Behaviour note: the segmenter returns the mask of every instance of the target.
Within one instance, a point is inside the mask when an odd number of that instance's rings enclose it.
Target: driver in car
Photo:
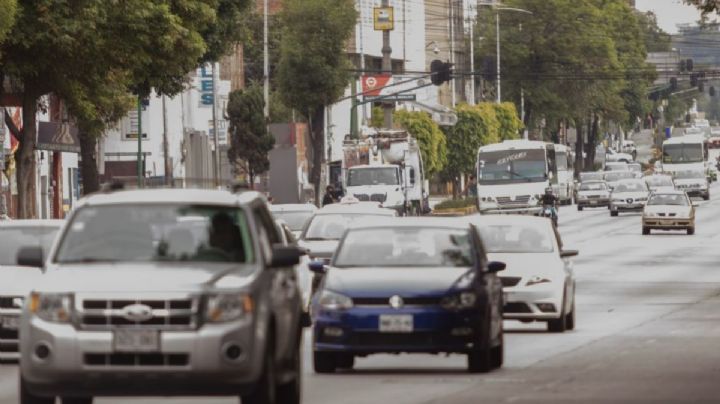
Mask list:
[[[198,252],[197,259],[215,261],[223,261],[240,262],[244,260],[242,245],[242,239],[239,228],[227,213],[222,212],[214,215],[211,220],[211,225],[208,230],[209,234],[208,240],[209,244],[209,248],[202,249]]]

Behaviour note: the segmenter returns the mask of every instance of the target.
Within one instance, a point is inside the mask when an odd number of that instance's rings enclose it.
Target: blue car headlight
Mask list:
[[[318,303],[322,309],[333,311],[341,310],[345,310],[349,309],[353,307],[353,302],[351,298],[341,294],[328,290],[324,290],[321,294],[318,299]]]
[[[472,308],[476,306],[477,300],[477,295],[473,292],[469,291],[465,291],[443,298],[441,302],[441,307],[447,310],[456,310]]]

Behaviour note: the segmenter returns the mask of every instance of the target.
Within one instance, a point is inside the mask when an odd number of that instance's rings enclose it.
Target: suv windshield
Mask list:
[[[696,163],[704,161],[703,145],[699,143],[690,143],[686,144],[663,145],[663,163],[671,164],[672,163]]]
[[[480,226],[479,229],[485,246],[488,253],[550,253],[554,251],[552,239],[552,234],[542,227],[536,226],[512,225],[494,225],[490,226]]]
[[[253,261],[253,251],[246,218],[242,209],[210,206],[176,205],[113,205],[109,206],[90,206],[80,209],[74,216],[60,244],[55,259],[58,263],[124,262],[227,262],[244,263]]]
[[[689,204],[687,199],[685,195],[677,194],[656,194],[648,201],[648,205],[660,205],[683,206],[688,206]]]
[[[412,227],[414,228],[382,229],[366,229],[350,231],[345,238],[334,262],[334,266],[339,267],[463,267],[471,266],[473,262],[471,249],[467,231],[451,229],[435,229]]]
[[[307,241],[339,240],[343,235],[349,226],[353,223],[358,223],[370,217],[378,217],[382,215],[374,215],[370,213],[357,213],[353,214],[343,213],[329,214],[315,215],[308,226],[307,230],[303,239]]]
[[[390,167],[383,167],[381,168],[364,168],[350,169],[348,176],[348,186],[386,185],[398,185],[399,183],[398,172],[396,168]]]
[[[673,182],[671,177],[667,176],[656,176],[652,177],[648,177],[646,178],[646,182],[649,186],[658,187],[666,186],[670,187],[674,186]]]
[[[37,246],[42,247],[45,252],[49,250],[60,227],[32,226],[1,226],[0,232],[0,265],[15,265],[18,252],[22,247]]]

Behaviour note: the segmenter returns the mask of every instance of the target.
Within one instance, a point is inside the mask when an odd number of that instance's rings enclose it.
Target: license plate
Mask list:
[[[599,202],[595,200],[591,200],[589,201],[591,205],[595,205]]]
[[[379,322],[379,331],[386,333],[412,333],[414,329],[414,320],[412,315],[380,315]]]
[[[3,329],[17,330],[19,327],[19,317],[2,317],[1,324]]]
[[[160,335],[159,331],[149,330],[129,330],[118,330],[114,331],[113,345],[116,352],[156,352],[160,350]]]

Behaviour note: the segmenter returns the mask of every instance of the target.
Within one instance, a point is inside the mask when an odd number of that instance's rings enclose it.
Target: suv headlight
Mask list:
[[[474,292],[466,291],[449,296],[442,299],[441,303],[441,307],[448,310],[455,310],[471,308],[475,307],[477,300],[477,296]]]
[[[233,321],[240,319],[245,316],[252,313],[254,307],[254,303],[252,297],[243,294],[225,293],[217,293],[219,294],[209,295],[207,299],[206,314],[205,318],[207,322],[214,323],[221,323]]]
[[[321,294],[318,300],[319,305],[324,309],[333,311],[338,310],[345,310],[349,309],[353,307],[353,302],[351,298],[341,294],[327,290],[324,290]]]
[[[658,214],[653,212],[645,212],[644,215],[646,217],[650,217],[650,218],[654,217],[658,217]]]
[[[73,298],[71,294],[45,293],[32,292],[30,299],[30,304],[29,308],[30,312],[37,316],[41,319],[49,322],[60,323],[69,323],[71,318]]]

